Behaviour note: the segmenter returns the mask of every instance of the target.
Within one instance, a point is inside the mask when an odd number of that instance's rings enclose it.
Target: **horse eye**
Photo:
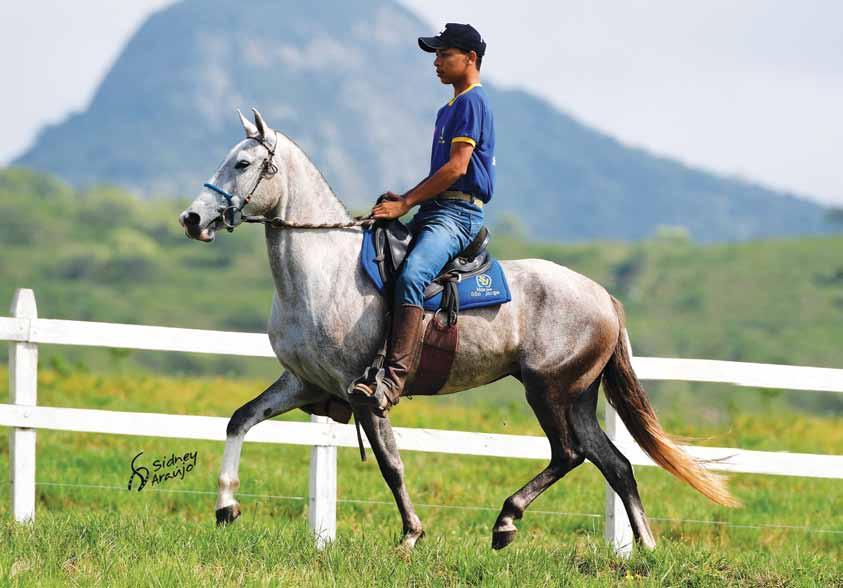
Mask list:
[[[250,162],[246,160],[241,160],[236,163],[235,168],[239,170],[247,168],[250,164]]]

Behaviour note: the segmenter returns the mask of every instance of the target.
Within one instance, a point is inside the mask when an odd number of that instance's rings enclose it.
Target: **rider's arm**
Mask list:
[[[417,186],[402,196],[410,208],[440,194],[454,184],[458,179],[466,174],[474,147],[470,142],[453,142],[451,146],[449,161]]]

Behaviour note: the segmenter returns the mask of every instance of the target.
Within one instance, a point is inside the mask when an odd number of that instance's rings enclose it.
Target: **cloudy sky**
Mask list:
[[[832,0],[805,0],[783,4],[769,0],[648,1],[635,3],[603,0],[532,0],[528,3],[443,0],[401,0],[430,25],[430,33],[438,32],[446,21],[472,22],[490,44],[483,68],[484,77],[504,85],[522,87],[540,95],[576,117],[631,144],[702,167],[751,179],[843,206],[843,57],[843,3]],[[173,0],[135,0],[131,2],[31,0],[4,6],[0,20],[0,51],[5,91],[0,94],[0,164],[10,161],[31,142],[39,128],[86,106],[98,84],[128,38],[151,11],[170,4]]]

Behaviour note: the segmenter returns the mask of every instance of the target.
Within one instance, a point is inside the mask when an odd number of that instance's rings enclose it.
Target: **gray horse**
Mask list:
[[[209,243],[226,222],[232,225],[235,212],[284,220],[289,226],[265,226],[269,262],[276,290],[268,325],[268,336],[284,372],[261,394],[235,411],[229,422],[220,475],[216,514],[218,523],[231,522],[241,514],[234,494],[239,486],[238,467],[245,433],[255,424],[296,408],[345,402],[349,383],[361,374],[385,336],[385,303],[358,263],[363,235],[358,228],[291,228],[290,224],[350,226],[355,222],[309,158],[292,140],[270,128],[255,110],[254,124],[240,115],[247,138],[234,146],[204,189],[179,218],[188,236]],[[547,467],[505,501],[493,528],[492,545],[496,550],[510,544],[517,531],[514,523],[540,494],[587,458],[596,466],[622,500],[638,542],[649,549],[655,546],[630,464],[600,429],[596,415],[597,392],[602,379],[608,401],[614,406],[636,441],[656,463],[718,504],[736,505],[722,481],[680,450],[663,431],[632,369],[621,304],[597,283],[565,267],[542,259],[503,261],[513,300],[503,306],[470,310],[461,315],[461,341],[444,394],[463,391],[512,375],[525,385],[526,397],[549,441],[552,457]],[[389,420],[364,410],[356,415],[370,442],[383,475],[394,496],[403,521],[402,544],[412,547],[424,533],[404,483],[403,468]]]

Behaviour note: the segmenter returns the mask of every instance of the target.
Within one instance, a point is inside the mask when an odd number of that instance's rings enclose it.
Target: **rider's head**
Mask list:
[[[479,72],[486,46],[479,33],[475,28],[468,24],[447,23],[444,30],[438,35],[434,37],[420,37],[418,41],[420,48],[426,52],[437,53],[434,63],[439,79],[445,84],[452,84],[468,76]]]

